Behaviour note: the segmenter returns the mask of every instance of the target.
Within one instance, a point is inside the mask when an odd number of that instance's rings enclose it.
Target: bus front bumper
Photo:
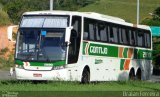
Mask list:
[[[15,68],[16,78],[16,79],[21,80],[68,80],[69,78],[68,77],[67,70],[65,69],[56,70],[46,71],[33,71],[17,68]]]

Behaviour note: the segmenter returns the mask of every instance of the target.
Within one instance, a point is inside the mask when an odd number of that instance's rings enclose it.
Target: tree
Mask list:
[[[21,16],[24,12],[29,11],[45,10],[46,10],[50,9],[49,8],[49,0],[15,0],[8,2],[7,4],[6,2],[5,9],[7,12],[10,18],[14,24],[17,24],[20,19]]]
[[[160,26],[160,7],[159,7],[155,9],[151,15],[153,16],[151,18],[147,18],[143,20],[141,24],[143,24],[151,26]]]
[[[0,0],[0,4],[1,2],[4,6],[4,8],[12,22],[15,24],[17,24],[20,19],[21,16],[24,12],[29,11],[47,10],[49,10],[49,5],[50,1],[48,0]],[[98,0],[54,0],[54,9],[57,10],[66,10],[75,11],[89,4],[96,2]]]
[[[159,68],[160,70],[160,38],[158,35],[157,37],[153,37],[153,62],[154,68]],[[151,26],[160,26],[160,7],[159,7],[155,9],[153,13],[151,18],[147,18],[142,21],[142,25],[143,24]]]
[[[5,25],[7,25],[11,23],[7,13],[5,11],[1,10],[0,11],[0,26]]]
[[[154,14],[153,15],[155,19],[159,19],[160,21],[160,7],[158,7],[158,8],[154,10]]]

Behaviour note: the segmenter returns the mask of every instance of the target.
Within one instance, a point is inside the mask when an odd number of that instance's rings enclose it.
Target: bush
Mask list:
[[[31,11],[42,10],[49,10],[49,0],[12,0],[14,1],[10,1],[4,5],[4,8],[7,12],[11,20],[14,24],[17,24],[18,23],[20,19],[22,14],[27,11]]]
[[[17,33],[13,32],[12,34],[13,38],[13,41],[15,41],[17,36]]]
[[[7,48],[2,49],[0,51],[0,55],[4,55],[10,50]]]
[[[0,11],[0,26],[3,25],[7,25],[11,23],[7,13],[1,10]]]
[[[8,48],[3,48],[5,49],[0,50],[0,69],[10,69],[8,68],[12,66],[13,68],[14,62],[14,56],[13,52],[11,53]]]
[[[12,59],[14,59],[14,55],[9,55],[8,57],[10,58],[0,57],[0,69],[10,69],[8,68],[13,67],[14,63],[14,60]]]
[[[160,26],[160,20],[147,18],[143,20],[141,24],[152,26]]]

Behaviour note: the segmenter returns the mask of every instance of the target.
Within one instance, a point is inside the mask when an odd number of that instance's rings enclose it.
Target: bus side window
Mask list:
[[[89,40],[89,23],[85,18],[84,24],[84,28],[83,39],[85,40]]]
[[[100,36],[98,24],[95,24],[94,26],[95,38],[96,41],[100,41]]]
[[[150,48],[151,46],[151,36],[148,32],[146,36],[147,38],[147,45],[148,43],[147,47]]]
[[[123,37],[122,30],[121,28],[120,28],[118,29],[119,35],[119,43],[122,44],[123,44],[123,38],[122,35]]]
[[[100,38],[102,42],[107,42],[107,33],[106,28],[104,24],[100,24],[99,27]]]
[[[95,41],[96,37],[95,38],[96,26],[94,25],[95,23],[96,22],[92,19],[84,18],[84,32],[87,33],[88,33],[88,38],[87,39],[91,41]],[[84,37],[83,36],[83,38],[84,38]],[[85,38],[86,38],[86,37],[85,36]]]
[[[109,31],[109,42],[114,43],[113,31],[112,27],[109,27],[108,31],[109,29],[108,33]]]
[[[129,33],[126,29],[122,29],[122,39],[124,44],[128,44],[129,42]]]
[[[113,27],[113,39],[114,43],[118,43],[118,31],[117,27]]]
[[[100,31],[101,41],[106,42],[107,42],[107,35],[106,28],[104,28],[104,29]]]
[[[84,32],[83,38],[84,40],[88,40],[88,34],[89,36],[88,32]]]
[[[145,39],[145,47],[148,48],[150,47],[150,40],[149,33],[144,33]]]
[[[146,38],[147,33],[144,33],[144,42],[145,40],[144,44],[145,42],[144,46],[147,47],[148,43],[147,42],[147,36]]]
[[[145,43],[142,41],[144,41],[143,36],[144,38],[143,34],[144,36],[143,32],[139,31],[138,30],[137,38],[138,46],[142,47]]]
[[[89,24],[89,39],[92,41],[94,41],[95,39],[94,33],[95,35],[94,25],[93,24]]]
[[[130,35],[130,45],[135,46],[136,42],[135,33],[135,31],[131,30],[129,31]]]
[[[135,44],[133,45],[135,45],[139,44],[137,42],[136,31],[133,31],[133,35],[135,40]]]

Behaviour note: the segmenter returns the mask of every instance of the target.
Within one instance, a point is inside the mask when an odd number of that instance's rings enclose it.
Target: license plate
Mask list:
[[[42,74],[38,74],[37,73],[33,74],[33,77],[42,77]]]

